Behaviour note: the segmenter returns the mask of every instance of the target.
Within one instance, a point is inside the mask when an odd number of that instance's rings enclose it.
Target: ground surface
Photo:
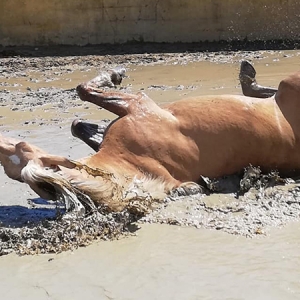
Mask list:
[[[162,50],[151,45],[149,53],[144,53],[136,46],[122,49],[72,48],[23,48],[3,50],[0,62],[0,113],[2,130],[5,135],[18,136],[52,152],[74,158],[86,155],[93,152],[80,142],[71,137],[69,128],[71,120],[75,117],[89,117],[101,119],[103,112],[80,101],[76,95],[75,88],[78,83],[92,77],[97,72],[121,65],[129,69],[130,77],[121,88],[129,91],[144,90],[168,94],[184,92],[199,92],[200,83],[189,85],[183,81],[175,80],[170,84],[163,84],[158,81],[154,85],[145,75],[148,69],[140,70],[137,76],[135,69],[140,68],[153,67],[151,73],[155,77],[155,71],[162,67],[175,66],[182,72],[192,73],[194,64],[202,68],[201,72],[205,74],[212,66],[206,63],[216,63],[220,69],[227,65],[236,64],[236,78],[239,63],[242,59],[259,60],[274,56],[273,61],[298,56],[296,52],[276,52],[272,50],[244,51],[199,52],[194,45],[181,52],[185,45],[171,45]],[[162,206],[139,221],[143,223],[166,223],[176,225],[222,230],[229,233],[250,236],[266,233],[270,226],[277,226],[299,218],[299,189],[293,184],[286,187],[276,187],[265,190],[263,185],[258,184],[259,189],[253,189],[244,196],[237,197],[238,180],[231,178],[226,181],[227,193],[186,197],[175,196],[167,199]],[[2,225],[1,234],[0,253],[7,254],[13,249],[22,253],[29,253],[57,251],[85,245],[95,238],[112,238],[125,231],[132,218],[125,211],[120,215],[100,216],[97,220],[93,219],[43,222],[43,220],[56,218],[57,214],[54,203],[49,203],[37,198],[27,187],[10,181],[1,173],[2,187],[0,221]],[[145,76],[143,84],[137,82],[138,76]],[[183,72],[180,66],[187,66]],[[162,73],[164,78],[171,75]],[[95,115],[90,116],[92,108]],[[235,188],[230,188],[234,182]],[[26,199],[32,199],[25,204]]]
[[[19,253],[51,252],[50,254],[18,256],[14,254],[1,256],[0,290],[2,298],[7,300],[82,299],[171,299],[196,299],[295,300],[300,298],[300,286],[299,221],[299,190],[296,183],[272,187],[273,181],[258,177],[252,190],[243,197],[238,197],[231,188],[239,184],[236,178],[227,179],[218,186],[226,186],[230,191],[208,196],[198,195],[183,197],[174,195],[166,200],[161,207],[134,224],[126,213],[61,221],[50,221],[58,215],[54,204],[38,198],[26,185],[8,179],[0,169],[0,254],[6,254],[14,250]],[[276,87],[281,79],[299,68],[299,51],[276,51],[278,44],[261,44],[258,51],[253,51],[257,45],[248,45],[247,51],[235,50],[221,44],[207,49],[205,45],[147,45],[74,48],[70,47],[54,48],[22,48],[0,49],[0,125],[1,133],[29,141],[53,153],[75,158],[93,153],[90,149],[70,135],[70,122],[78,117],[96,121],[105,118],[114,119],[113,115],[79,101],[74,91],[77,84],[93,77],[102,69],[121,64],[127,66],[129,78],[124,81],[124,88],[134,91],[143,90],[159,103],[172,101],[191,95],[231,93],[241,94],[238,78],[239,60],[250,59],[255,63],[260,83]],[[70,248],[75,248],[91,244],[73,251],[63,251]],[[268,189],[263,188],[262,182],[270,184]],[[93,240],[100,237],[111,241]]]

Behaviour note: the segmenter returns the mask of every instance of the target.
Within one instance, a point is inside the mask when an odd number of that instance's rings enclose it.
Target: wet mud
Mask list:
[[[300,192],[297,179],[281,179],[274,173],[266,175],[256,171],[254,176],[233,176],[216,180],[205,179],[206,194],[185,196],[178,191],[166,198],[164,202],[150,213],[138,219],[126,212],[106,215],[100,213],[81,219],[72,217],[63,219],[65,205],[38,198],[26,185],[10,180],[0,169],[0,259],[4,272],[0,274],[2,295],[7,299],[65,299],[66,295],[73,299],[85,297],[92,299],[255,299],[298,299],[300,294],[299,281],[299,238]],[[241,94],[238,76],[240,61],[246,58],[255,64],[258,82],[263,85],[277,87],[280,80],[299,68],[299,51],[272,51],[182,52],[178,51],[147,54],[108,55],[104,54],[70,56],[66,48],[61,56],[53,56],[52,52],[42,56],[39,50],[8,53],[0,59],[0,129],[4,134],[26,140],[54,154],[59,154],[74,159],[91,154],[92,150],[71,135],[70,124],[75,117],[95,122],[102,119],[115,119],[114,115],[78,100],[74,89],[78,83],[92,78],[103,69],[107,70],[121,64],[127,68],[127,75],[120,88],[131,92],[144,91],[159,103],[174,101],[188,96],[208,94]],[[20,254],[44,254],[39,256],[18,257],[13,254],[5,255],[13,252]]]
[[[262,51],[246,52],[239,52],[174,54],[169,53],[155,54],[160,59],[154,59],[152,54],[122,56],[38,57],[10,57],[1,59],[0,124],[4,133],[24,138],[51,152],[51,148],[55,148],[55,153],[74,158],[90,154],[92,150],[83,147],[83,152],[69,132],[69,127],[74,117],[88,120],[114,119],[114,115],[79,100],[74,87],[79,83],[95,76],[100,70],[108,70],[120,64],[127,69],[127,75],[120,89],[130,92],[144,91],[160,103],[175,101],[183,97],[201,94],[242,93],[237,79],[240,61],[246,59],[255,61],[258,75],[262,74],[262,78],[257,78],[265,84],[276,87],[284,72],[276,73],[276,66],[282,60],[289,61],[284,71],[288,74],[290,68],[294,70],[293,60],[298,58],[299,51]],[[187,196],[175,195],[168,197],[162,205],[149,214],[138,220],[126,212],[109,217],[100,213],[94,216],[84,219],[71,218],[67,220],[58,216],[60,210],[55,203],[49,203],[33,198],[24,209],[6,204],[11,201],[2,197],[3,206],[0,213],[1,235],[0,254],[5,254],[15,251],[20,254],[58,252],[83,246],[98,238],[109,239],[128,232],[128,226],[134,220],[140,223],[158,223],[221,230],[228,233],[250,237],[266,234],[271,226],[281,226],[300,217],[299,189],[292,179],[280,182],[281,186],[262,184],[262,174],[258,174],[255,182],[249,183],[243,194],[241,192],[242,177],[237,176],[206,182],[210,195],[199,194]],[[46,137],[41,138],[47,127],[57,143],[50,145]],[[8,196],[15,184],[2,186],[3,194]],[[265,72],[272,64],[272,82]],[[23,195],[19,193],[17,202],[22,202]],[[67,135],[70,143],[63,144]],[[265,71],[260,73],[260,65]],[[3,180],[9,182],[2,173]],[[72,148],[74,157],[68,148]]]

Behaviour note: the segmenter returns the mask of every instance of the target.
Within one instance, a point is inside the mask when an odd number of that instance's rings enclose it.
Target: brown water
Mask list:
[[[251,239],[227,234],[223,232],[163,225],[143,225],[136,236],[110,242],[98,242],[86,248],[57,255],[48,255],[21,257],[10,255],[6,257],[0,257],[0,282],[1,299],[150,299],[300,299],[300,223],[292,223],[283,228],[274,228],[269,235]],[[176,65],[167,66],[137,67],[127,72],[130,77],[126,83],[134,84],[134,91],[144,88],[145,92],[158,102],[169,102],[185,96],[207,94],[240,93],[238,82],[239,63],[217,64],[204,62],[180,66]],[[255,61],[258,82],[263,85],[277,86],[282,78],[300,68],[296,52],[277,53],[260,61]],[[64,78],[60,78],[55,86],[73,87],[82,80],[82,74],[72,73],[63,76],[70,77],[72,85]],[[183,86],[195,86],[194,89],[147,90],[150,85]],[[102,118],[102,110],[88,112],[87,118]],[[96,69],[85,73],[89,78],[96,74]],[[283,54],[293,55],[283,58]],[[224,201],[218,196],[216,201]],[[64,130],[69,130],[67,125]]]

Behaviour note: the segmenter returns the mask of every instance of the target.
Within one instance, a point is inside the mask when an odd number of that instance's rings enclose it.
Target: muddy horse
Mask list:
[[[114,90],[99,89],[96,80],[80,84],[76,89],[81,100],[90,102],[115,114],[119,117],[108,125],[102,124],[98,125],[85,123],[78,121],[73,122],[72,132],[96,150],[96,154],[73,161],[61,156],[51,155],[26,142],[0,136],[0,161],[7,175],[13,179],[27,183],[42,198],[55,200],[63,196],[69,208],[81,211],[88,205],[100,206],[110,211],[119,211],[125,208],[140,209],[152,201],[158,201],[164,198],[172,189],[180,187],[187,190],[199,182],[201,176],[213,178],[237,173],[250,164],[261,167],[263,171],[276,169],[285,174],[300,170],[300,120],[298,116],[300,109],[300,73],[296,73],[281,81],[278,91],[274,89],[268,98],[264,97],[267,87],[255,87],[256,97],[233,95],[202,96],[185,99],[160,107],[144,93],[129,94]]]

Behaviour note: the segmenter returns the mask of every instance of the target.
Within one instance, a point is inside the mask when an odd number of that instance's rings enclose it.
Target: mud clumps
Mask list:
[[[88,113],[86,104],[78,100],[78,97],[75,89],[45,88],[40,88],[34,91],[29,88],[26,92],[16,91],[0,90],[0,108],[4,108],[0,113],[0,118],[3,118],[3,123],[5,124],[9,118],[15,119],[15,124],[19,126],[36,125],[50,126],[54,124],[70,123],[74,118],[74,113],[72,113],[72,109],[77,108],[82,108],[79,112],[75,114],[75,117],[84,116]],[[1,123],[0,126],[4,126]]]
[[[67,215],[66,217],[53,220],[44,220],[39,225],[31,227],[24,226],[24,227],[12,229],[6,228],[0,228],[0,256],[15,252],[20,255],[29,254],[59,253],[63,251],[71,250],[88,245],[93,241],[97,239],[109,240],[118,238],[120,235],[129,234],[127,227],[132,221],[132,217],[126,212],[123,213],[109,214],[104,215],[100,213],[95,213],[89,216],[83,218]]]
[[[153,223],[158,223],[209,229],[220,230],[224,231],[228,233],[250,237],[267,234],[271,227],[284,225],[288,222],[299,220],[300,214],[300,189],[292,179],[281,179],[276,171],[268,174],[262,174],[259,168],[248,167],[245,171],[242,177],[235,175],[213,180],[206,179],[206,184],[207,194],[166,198],[163,206],[141,219],[140,222]]]
[[[252,237],[263,234],[267,234],[271,227],[280,226],[292,221],[297,221],[300,216],[300,188],[290,186],[288,191],[282,190],[278,188],[273,188],[269,191],[265,193],[259,192],[255,193],[252,191],[237,199],[231,194],[222,196],[225,200],[219,197],[201,196],[182,197],[172,201],[168,199],[163,207],[153,212],[140,220],[140,222],[167,224],[200,228],[219,230],[232,234],[240,235],[248,237]]]

